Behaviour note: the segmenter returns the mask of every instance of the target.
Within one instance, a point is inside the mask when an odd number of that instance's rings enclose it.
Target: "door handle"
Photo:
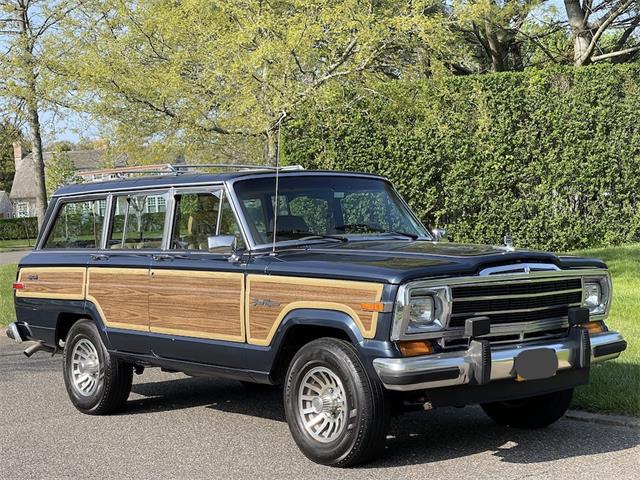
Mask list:
[[[102,260],[108,260],[109,258],[109,256],[104,254],[92,254],[91,256],[91,260],[99,261]]]
[[[174,258],[170,255],[166,254],[155,254],[151,256],[153,260],[156,261],[172,260]]]

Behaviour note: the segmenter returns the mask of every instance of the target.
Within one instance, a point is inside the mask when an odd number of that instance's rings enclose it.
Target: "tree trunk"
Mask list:
[[[278,131],[273,129],[266,132],[265,134],[264,159],[267,165],[277,166],[278,146]]]
[[[29,129],[29,136],[31,143],[32,158],[35,163],[35,181],[34,188],[36,196],[36,215],[38,219],[38,228],[42,227],[47,206],[47,199],[45,177],[45,171],[42,148],[42,143],[39,117],[36,100],[31,100],[27,108],[27,118]]]
[[[42,227],[47,206],[47,199],[40,123],[38,110],[37,91],[37,79],[33,54],[34,48],[34,41],[29,24],[28,3],[19,1],[17,11],[19,18],[22,61],[20,67],[25,86],[26,93],[24,97],[27,113],[27,121],[29,128],[29,136],[31,143],[32,159],[35,163],[35,181],[34,188],[36,200],[36,213],[39,228]]]
[[[590,55],[585,56],[585,52],[586,53],[591,41],[591,36],[590,32],[584,31],[574,35],[574,66],[581,66],[588,65],[591,61]]]
[[[587,15],[580,1],[581,0],[564,0],[567,17],[571,29],[574,46],[574,51],[573,58],[575,67],[590,63],[590,57],[583,58],[591,41],[591,33],[588,27]]]
[[[485,21],[485,32],[492,64],[492,72],[501,72],[506,70],[504,49],[496,33],[494,28],[489,21]]]

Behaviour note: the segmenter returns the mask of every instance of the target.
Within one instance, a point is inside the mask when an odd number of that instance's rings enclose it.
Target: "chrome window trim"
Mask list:
[[[72,251],[69,249],[64,249],[60,248],[54,249],[45,249],[44,245],[49,236],[60,211],[64,204],[69,203],[78,203],[86,201],[99,200],[105,199],[108,203],[109,192],[102,192],[98,193],[94,193],[72,197],[57,197],[55,208],[50,216],[34,249],[34,250],[53,251]],[[100,245],[97,245],[96,248],[78,249],[74,249],[82,252],[93,251],[100,249]],[[108,209],[103,220],[103,231],[101,236],[103,236],[106,225],[105,221],[108,219]]]
[[[449,327],[450,317],[446,319],[445,326],[440,330],[435,332],[406,334],[409,320],[407,309],[403,308],[410,301],[412,291],[434,287],[473,286],[492,283],[535,283],[564,278],[580,278],[583,284],[584,278],[607,277],[610,283],[610,275],[607,269],[591,268],[553,271],[533,271],[527,274],[522,272],[506,274],[498,274],[487,276],[473,276],[442,278],[425,280],[419,280],[400,285],[397,292],[390,337],[392,341],[420,339],[458,338],[464,338],[464,327]],[[568,327],[568,320],[564,318],[552,318],[530,322],[508,323],[491,326],[491,335],[504,334],[534,331],[539,331],[539,326],[545,325],[549,329]],[[592,315],[590,319],[594,321],[607,319],[609,313],[612,295],[611,289],[605,313],[597,315]],[[524,312],[534,309],[525,309]],[[502,298],[499,294],[496,298]]]
[[[237,222],[245,243],[247,251],[251,252],[256,247],[252,237],[244,216],[242,213],[242,209],[239,208],[239,200],[238,200],[234,190],[228,182],[224,182],[224,196],[229,200],[229,204]],[[221,216],[222,207],[219,211]]]

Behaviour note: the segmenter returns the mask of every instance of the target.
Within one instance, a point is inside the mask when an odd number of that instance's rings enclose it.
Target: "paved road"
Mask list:
[[[394,421],[385,457],[365,467],[348,470],[337,470],[315,465],[299,454],[284,422],[279,389],[250,391],[235,382],[193,378],[151,370],[137,377],[126,411],[110,417],[89,417],[76,412],[67,399],[61,375],[61,358],[39,353],[28,361],[19,348],[0,338],[0,478],[164,478],[255,479],[268,478],[291,479],[325,478],[330,479],[515,479],[530,478],[637,479],[640,466],[640,431],[630,428],[606,426],[564,419],[544,431],[519,431],[496,426],[476,408],[446,409],[407,415]]]
[[[16,251],[0,252],[0,265],[7,264],[14,264],[18,263],[21,258],[29,252],[29,250],[24,251]]]

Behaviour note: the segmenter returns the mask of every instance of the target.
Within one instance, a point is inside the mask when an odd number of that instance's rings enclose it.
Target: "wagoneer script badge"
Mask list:
[[[274,308],[280,306],[281,304],[280,302],[269,300],[271,299],[252,299],[252,305],[255,306],[261,306],[270,308]]]

